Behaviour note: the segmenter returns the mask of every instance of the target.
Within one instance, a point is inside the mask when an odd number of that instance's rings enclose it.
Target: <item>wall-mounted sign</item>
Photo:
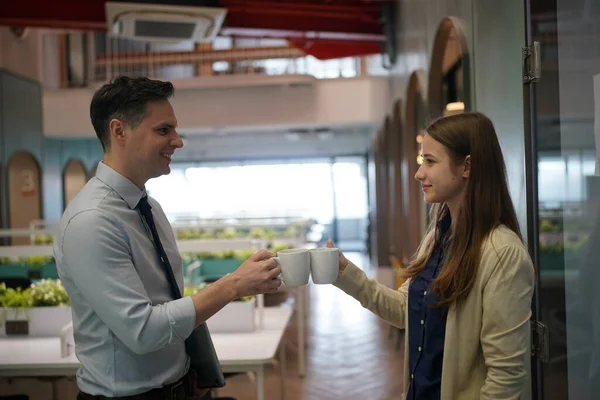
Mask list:
[[[21,180],[22,178],[21,187],[21,195],[27,197],[36,196],[36,188],[37,188],[35,180],[36,174],[33,170],[29,169],[21,170]]]

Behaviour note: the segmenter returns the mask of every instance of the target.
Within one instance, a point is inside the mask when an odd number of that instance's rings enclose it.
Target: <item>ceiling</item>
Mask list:
[[[307,53],[320,59],[324,59],[380,53],[385,39],[382,8],[386,3],[391,4],[397,0],[143,0],[123,0],[119,2],[218,7],[226,7],[229,13],[219,35],[241,37],[271,37],[284,38]],[[107,0],[21,0],[4,3],[0,9],[0,25],[40,27],[102,31],[106,29],[105,4]]]
[[[244,129],[234,129],[205,132],[201,135],[181,133],[184,140],[184,147],[175,153],[174,160],[181,161],[203,161],[289,158],[306,157],[328,157],[361,154],[365,154],[370,146],[372,135],[375,130],[375,124],[364,123],[362,124],[332,124],[328,126],[275,126],[255,127]]]

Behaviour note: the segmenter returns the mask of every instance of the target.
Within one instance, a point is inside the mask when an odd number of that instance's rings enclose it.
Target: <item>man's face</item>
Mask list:
[[[146,116],[142,122],[134,128],[125,128],[124,154],[127,159],[129,168],[137,179],[141,180],[143,185],[149,179],[170,173],[170,167],[171,157],[177,149],[183,147],[183,142],[176,130],[177,123],[172,106],[168,100],[147,102],[146,109]]]

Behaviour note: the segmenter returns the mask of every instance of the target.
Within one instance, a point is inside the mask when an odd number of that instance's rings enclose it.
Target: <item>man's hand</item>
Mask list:
[[[281,269],[277,265],[276,261],[271,259],[275,255],[265,250],[261,250],[250,257],[238,267],[236,271],[227,275],[191,296],[194,303],[194,307],[196,311],[196,318],[195,325],[196,327],[215,314],[230,302],[238,298],[260,294],[276,292],[281,284],[281,280],[277,277],[281,273]]]
[[[265,250],[260,250],[249,258],[237,268],[237,270],[230,275],[235,281],[236,292],[238,297],[251,296],[259,294],[270,293],[276,292],[281,284],[281,280],[278,277],[282,269],[278,266],[276,261],[272,259],[275,255]]]

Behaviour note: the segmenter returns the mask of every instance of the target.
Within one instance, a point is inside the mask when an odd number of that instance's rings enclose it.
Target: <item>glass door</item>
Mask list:
[[[539,42],[539,81],[525,84],[525,115],[528,150],[528,199],[530,210],[529,243],[536,262],[539,278],[536,296],[535,319],[543,324],[548,333],[546,360],[541,362],[537,359],[533,366],[533,376],[537,378],[534,398],[548,400],[590,400],[600,398],[600,284],[600,262],[595,250],[600,248],[600,148],[597,143],[600,139],[600,0],[526,0],[528,45]]]

